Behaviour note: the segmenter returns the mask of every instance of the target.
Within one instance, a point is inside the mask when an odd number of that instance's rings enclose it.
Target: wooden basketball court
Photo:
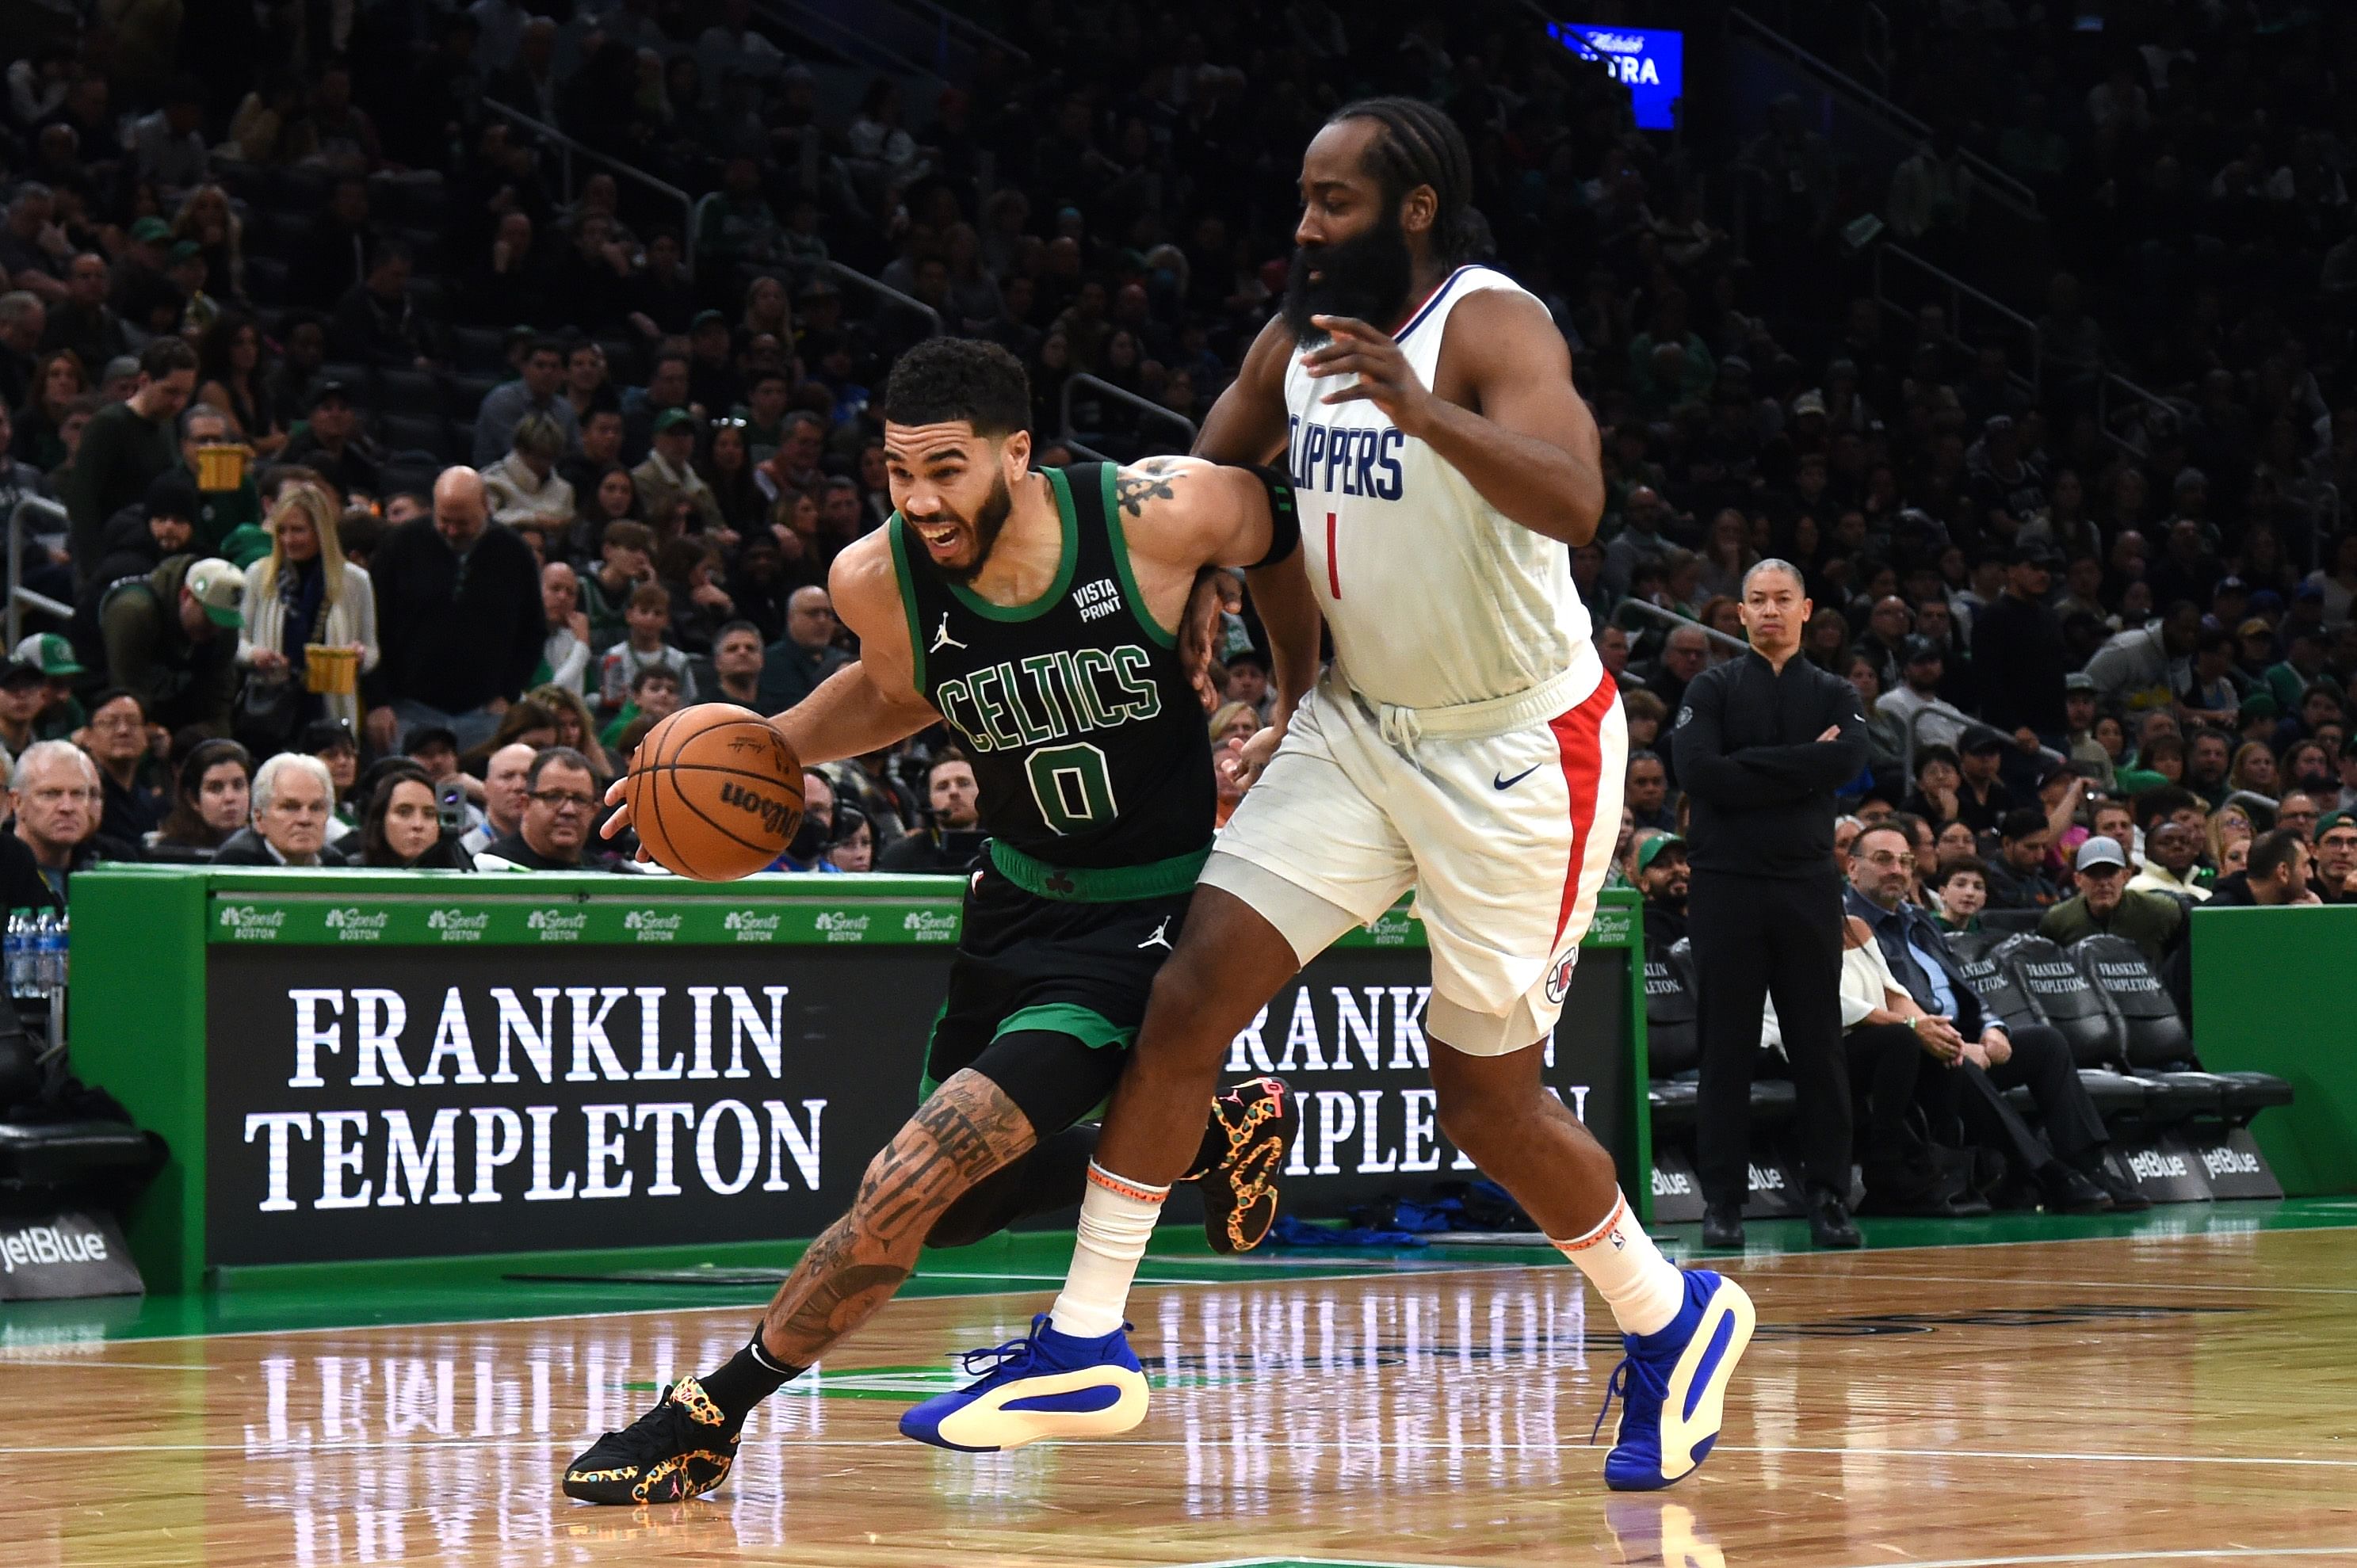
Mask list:
[[[0,1560],[13,1565],[415,1563],[1178,1564],[1272,1563],[1950,1568],[2090,1563],[2357,1562],[2357,1204],[2190,1206],[2064,1240],[1749,1257],[1740,1267],[1761,1320],[1718,1450],[1698,1477],[1650,1498],[1606,1493],[1588,1434],[1618,1345],[1576,1271],[1524,1249],[1390,1258],[1292,1254],[1229,1279],[1212,1260],[1189,1260],[1193,1283],[1141,1290],[1134,1306],[1157,1406],[1133,1440],[965,1457],[905,1443],[892,1428],[902,1406],[946,1383],[949,1353],[1018,1336],[1061,1267],[1062,1242],[1035,1243],[1015,1278],[947,1282],[992,1293],[900,1301],[839,1358],[756,1413],[728,1486],[686,1508],[599,1510],[556,1495],[558,1467],[599,1430],[629,1421],[665,1377],[712,1364],[741,1344],[759,1290],[720,1292],[728,1305],[642,1310],[628,1286],[566,1286],[588,1316],[148,1337],[159,1315],[86,1332],[70,1310],[0,1309],[0,1447],[12,1482],[0,1504]],[[384,1316],[385,1302],[353,1298],[347,1321]]]

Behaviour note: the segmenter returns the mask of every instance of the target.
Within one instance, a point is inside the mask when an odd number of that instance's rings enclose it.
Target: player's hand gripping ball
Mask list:
[[[795,833],[803,814],[804,789],[801,765],[782,736],[759,714],[734,704],[705,703],[679,710],[651,729],[638,748],[623,789],[631,824],[651,858],[675,874],[703,881],[728,881],[762,870],[776,860]]]

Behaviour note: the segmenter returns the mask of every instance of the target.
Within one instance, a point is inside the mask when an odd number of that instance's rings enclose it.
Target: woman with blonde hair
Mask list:
[[[2277,798],[2281,789],[2279,769],[2274,752],[2265,742],[2250,741],[2239,747],[2233,755],[2227,782],[2232,789],[2247,791],[2273,800]]]
[[[587,759],[601,792],[617,773],[609,754],[598,740],[599,730],[581,693],[554,683],[538,686],[526,693],[526,700],[548,711],[555,722],[556,745],[574,748]]]
[[[224,303],[244,301],[242,223],[223,187],[210,183],[190,189],[172,221],[173,241],[196,243],[207,265],[206,292]]]
[[[2229,849],[2235,844],[2247,844],[2255,835],[2252,821],[2246,811],[2239,805],[2229,804],[2213,812],[2208,819],[2206,832],[2209,862],[2222,875],[2228,874]]]
[[[338,537],[337,502],[317,484],[287,485],[265,521],[273,541],[271,553],[246,569],[243,620],[237,657],[250,682],[283,682],[293,687],[296,725],[322,716],[342,719],[357,733],[362,718],[357,691],[307,692],[307,647],[321,646],[349,650],[357,657],[353,683],[375,668],[381,657],[372,586],[365,570],[344,560]]]

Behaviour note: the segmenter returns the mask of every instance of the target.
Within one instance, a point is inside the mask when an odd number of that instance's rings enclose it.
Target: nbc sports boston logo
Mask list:
[[[471,911],[458,908],[440,908],[430,911],[426,926],[442,942],[468,943],[482,941],[490,925],[491,916],[488,910]]]
[[[231,940],[239,941],[276,941],[284,934],[287,917],[285,909],[264,909],[247,904],[225,904],[221,907],[218,924]]]
[[[903,917],[902,930],[917,942],[948,942],[955,940],[959,933],[960,918],[956,913],[927,910],[910,910]]]
[[[866,910],[823,910],[816,918],[813,928],[828,942],[857,942],[865,940],[874,916]]]
[[[589,917],[586,910],[570,911],[538,909],[530,912],[526,927],[540,942],[578,942],[587,929]]]
[[[374,942],[382,940],[390,923],[390,914],[386,910],[368,911],[356,907],[339,907],[328,910],[323,920],[326,928],[334,933],[339,942]]]
[[[672,942],[677,940],[684,920],[683,915],[678,912],[661,912],[646,910],[631,910],[625,916],[624,926],[639,942]]]
[[[737,942],[775,942],[779,940],[782,925],[782,914],[748,909],[729,910],[723,921],[723,929]]]

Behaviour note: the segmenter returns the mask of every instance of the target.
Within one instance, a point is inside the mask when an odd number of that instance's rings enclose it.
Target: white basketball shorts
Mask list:
[[[1299,709],[1276,756],[1219,835],[1200,879],[1249,903],[1284,935],[1304,965],[1352,926],[1372,924],[1410,889],[1428,938],[1433,989],[1425,1025],[1428,1036],[1475,1057],[1510,1054],[1552,1033],[1618,837],[1627,754],[1626,726],[1614,684],[1588,649],[1571,673],[1537,693],[1469,708],[1379,711],[1331,672]]]

